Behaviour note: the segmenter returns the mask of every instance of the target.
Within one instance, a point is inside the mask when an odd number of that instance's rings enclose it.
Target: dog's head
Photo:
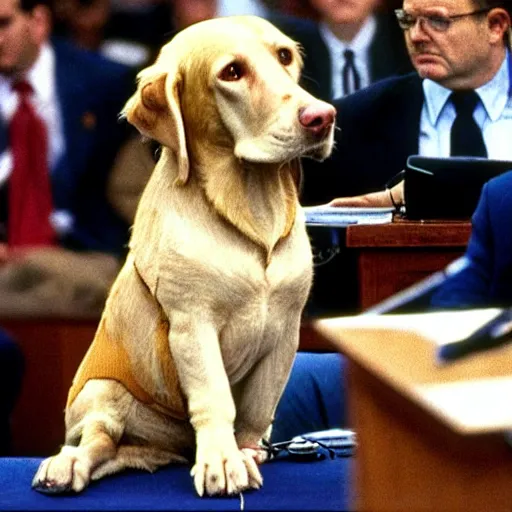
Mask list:
[[[332,106],[313,97],[297,84],[303,62],[296,44],[267,21],[256,17],[245,16],[213,19],[193,25],[176,35],[161,51],[155,63],[139,73],[137,91],[127,103],[123,111],[129,122],[136,126],[143,135],[155,139],[175,152],[178,164],[178,182],[185,183],[188,178],[190,158],[200,158],[201,152],[228,153],[239,159],[255,163],[284,163],[300,156],[310,156],[320,160],[326,158],[332,150],[335,112]]]

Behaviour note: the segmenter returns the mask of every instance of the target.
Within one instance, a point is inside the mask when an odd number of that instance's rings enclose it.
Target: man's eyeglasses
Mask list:
[[[444,32],[448,30],[453,22],[464,17],[479,15],[488,12],[491,8],[486,8],[466,13],[445,16],[441,15],[424,15],[416,16],[408,13],[401,9],[397,9],[394,11],[400,27],[404,31],[409,30],[415,26],[418,20],[420,24],[425,24],[434,31],[440,32]]]

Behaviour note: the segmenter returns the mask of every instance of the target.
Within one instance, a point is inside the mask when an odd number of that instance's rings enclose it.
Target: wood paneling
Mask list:
[[[12,418],[12,455],[41,456],[53,454],[64,441],[64,409],[68,391],[77,368],[92,340],[98,323],[94,320],[80,321],[52,319],[40,320],[0,320],[0,326],[11,333],[21,347],[25,357],[25,372],[21,393]]]
[[[444,267],[464,253],[471,231],[471,222],[416,222],[399,220],[389,224],[381,225],[351,226],[347,228],[346,246],[350,249],[358,252],[359,300],[361,309],[364,310],[401,291]]]

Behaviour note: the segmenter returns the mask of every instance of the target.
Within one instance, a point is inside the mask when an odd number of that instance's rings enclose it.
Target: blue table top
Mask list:
[[[0,458],[0,511],[46,511],[51,510],[82,511],[129,511],[144,510],[163,511],[180,510],[184,511],[199,510],[240,510],[243,503],[243,510],[290,510],[343,511],[349,508],[351,474],[353,459],[345,458],[327,459],[307,462],[285,459],[272,461],[261,466],[264,484],[260,490],[244,491],[243,496],[199,498],[195,492],[188,466],[172,465],[161,469],[152,474],[140,471],[128,471],[94,482],[80,494],[53,496],[43,495],[31,489],[31,481],[42,458]]]

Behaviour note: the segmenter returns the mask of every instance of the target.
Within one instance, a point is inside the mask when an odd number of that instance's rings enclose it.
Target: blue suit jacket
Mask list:
[[[130,68],[107,60],[97,54],[81,50],[61,40],[53,40],[56,59],[56,80],[57,94],[61,109],[65,142],[65,154],[52,171],[52,190],[55,209],[69,210],[75,218],[74,228],[62,241],[62,245],[76,249],[97,250],[122,254],[128,239],[128,226],[115,212],[107,201],[105,189],[109,171],[118,150],[129,130],[128,125],[118,120],[119,111],[135,88],[134,72]]]
[[[403,76],[390,78],[376,83],[358,92],[333,102],[337,110],[337,125],[338,129],[335,133],[335,147],[330,158],[321,163],[308,160],[303,160],[304,174],[302,197],[302,204],[315,204],[324,203],[336,197],[357,195],[382,190],[387,181],[404,168],[409,155],[418,153],[418,146],[421,112],[424,100],[422,82],[417,73],[411,73]]]
[[[432,298],[431,303],[434,307],[449,308],[498,306],[500,307],[512,306],[512,170],[491,180],[484,186],[479,202],[472,219],[472,232],[466,253],[470,265],[462,271],[446,281]]]
[[[301,83],[305,89],[318,98],[328,101],[333,100],[332,87],[331,55],[321,35],[318,24],[310,20],[288,16],[277,15],[269,19],[290,37],[300,43],[304,51],[304,66]],[[392,76],[410,72],[413,68],[405,46],[403,33],[394,17],[385,13],[376,15],[376,31],[369,49],[370,83]]]

